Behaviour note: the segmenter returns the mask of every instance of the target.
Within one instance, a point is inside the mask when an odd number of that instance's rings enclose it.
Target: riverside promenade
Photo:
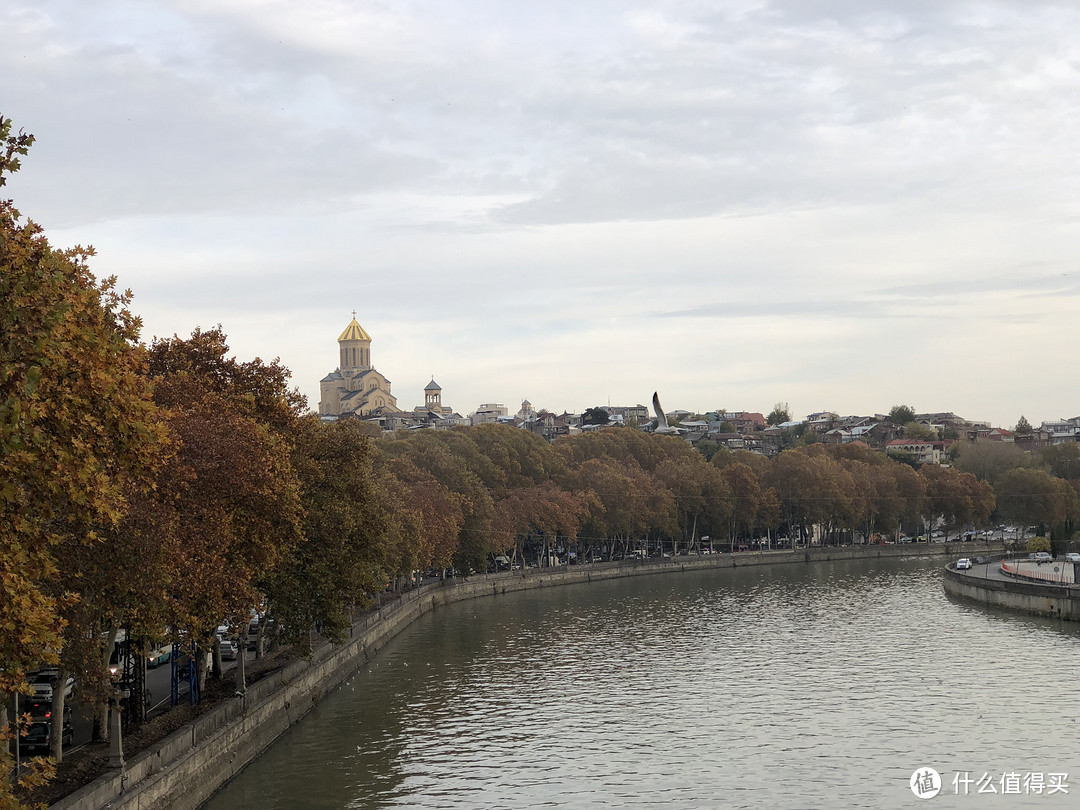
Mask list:
[[[943,582],[945,591],[952,596],[986,605],[1035,615],[1080,622],[1080,587],[1077,583],[1075,565],[1061,560],[1039,563],[1024,559],[1008,559],[996,554],[989,562],[975,564],[969,570],[957,570],[953,561],[947,565]]]
[[[408,591],[392,602],[358,616],[345,645],[318,647],[309,659],[296,661],[248,687],[246,694],[228,700],[152,746],[130,757],[124,768],[109,773],[51,806],[55,810],[143,810],[150,808],[193,810],[307,713],[329,692],[375,655],[393,637],[418,617],[445,604],[483,597],[497,597],[519,591],[637,576],[676,575],[681,572],[880,558],[929,557],[954,558],[992,551],[985,542],[977,543],[834,546],[802,548],[790,551],[755,551],[543,568],[438,581]]]

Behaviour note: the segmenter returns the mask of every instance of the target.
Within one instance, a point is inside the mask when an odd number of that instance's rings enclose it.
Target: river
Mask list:
[[[928,791],[927,767],[940,773],[940,794],[929,803],[935,807],[1073,807],[1080,798],[1080,626],[983,609],[948,599],[941,586],[941,558],[778,565],[632,578],[479,599],[440,608],[416,621],[206,804],[207,810],[267,810],[271,808],[683,808],[910,807],[923,804],[914,791]]]

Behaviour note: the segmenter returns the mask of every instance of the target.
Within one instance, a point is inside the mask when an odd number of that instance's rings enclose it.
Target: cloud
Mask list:
[[[377,362],[404,401],[434,373],[457,408],[523,396],[558,409],[641,401],[662,387],[669,407],[767,409],[780,397],[796,408],[883,411],[916,389],[943,401],[924,404],[991,419],[1067,411],[1078,387],[1064,382],[1045,390],[1075,311],[1080,113],[1075,37],[1080,10],[1056,3],[827,0],[523,3],[180,0],[164,3],[12,0],[0,8],[0,68],[8,78],[2,112],[39,139],[7,190],[25,212],[46,225],[56,244],[95,243],[95,270],[133,287],[150,334],[188,333],[193,326],[223,323],[237,352],[283,357],[309,395],[337,359],[333,342],[354,307],[376,339]],[[985,383],[1009,368],[1028,378],[988,398]]]

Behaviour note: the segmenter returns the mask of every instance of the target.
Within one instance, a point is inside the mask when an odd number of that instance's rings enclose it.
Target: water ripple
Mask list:
[[[980,610],[945,598],[937,560],[855,562],[729,570],[608,582],[489,599],[442,608],[413,625],[207,804],[213,810],[259,808],[820,807],[908,807],[913,802],[907,781],[915,767],[931,766],[942,772],[1066,771],[1077,764],[1075,695],[1080,634],[1075,626]],[[1043,795],[1037,807],[1068,807],[1068,797]],[[942,792],[935,806],[955,806],[965,800]]]

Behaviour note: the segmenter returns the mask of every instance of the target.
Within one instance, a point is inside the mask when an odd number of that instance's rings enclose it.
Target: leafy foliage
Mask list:
[[[1030,553],[1039,552],[1051,552],[1051,544],[1050,539],[1044,536],[1036,536],[1027,540],[1025,546],[1026,551]]]
[[[896,405],[891,408],[888,415],[889,421],[896,425],[902,426],[915,421],[916,417],[914,409],[906,405]]]
[[[606,425],[610,420],[610,414],[607,410],[600,407],[586,409],[582,415],[582,425]]]
[[[772,410],[766,418],[767,424],[775,426],[781,424],[791,421],[789,406],[786,402],[777,402]]]
[[[1013,444],[993,441],[981,441],[960,444],[955,461],[956,467],[963,471],[972,473],[978,478],[993,485],[1001,475],[1010,470],[1031,465],[1032,457]]]
[[[382,541],[387,529],[384,515],[378,511],[373,480],[374,441],[363,434],[362,423],[352,419],[325,424],[312,415],[297,422],[292,457],[301,492],[303,542],[289,545],[265,579],[265,591],[273,604],[275,617],[289,640],[299,640],[314,626],[330,639],[339,643],[347,637],[354,605],[364,605],[373,593],[381,589],[383,572],[389,567]]]
[[[0,692],[26,691],[25,673],[35,665],[59,662],[65,627],[64,611],[85,600],[85,579],[60,574],[59,552],[96,545],[125,515],[131,494],[140,490],[159,462],[164,436],[144,373],[145,353],[137,345],[140,322],[129,310],[130,294],[117,292],[114,278],[98,281],[88,269],[92,248],[54,249],[35,222],[24,221],[9,199],[0,201],[0,402],[0,570]],[[19,156],[25,155],[34,138],[24,133],[11,135],[11,121],[0,116],[0,185],[6,184],[6,174],[19,169]],[[0,804],[10,804],[8,773],[12,764],[5,745],[0,753]],[[48,774],[40,768],[31,772],[34,780]]]
[[[916,440],[933,440],[938,438],[937,431],[928,425],[913,421],[909,421],[903,425],[905,438]]]

